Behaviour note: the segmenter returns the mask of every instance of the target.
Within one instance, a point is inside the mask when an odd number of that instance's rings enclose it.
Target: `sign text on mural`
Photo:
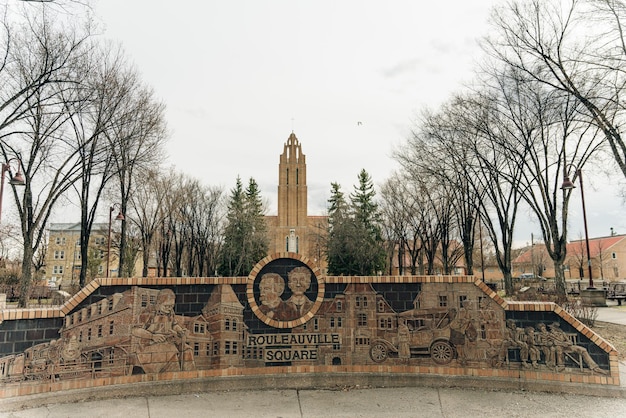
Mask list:
[[[318,347],[321,345],[336,345],[340,344],[340,338],[339,334],[263,334],[261,335],[252,335],[248,336],[248,346],[253,347],[264,348],[265,361],[272,362],[284,362],[297,361],[318,360]]]

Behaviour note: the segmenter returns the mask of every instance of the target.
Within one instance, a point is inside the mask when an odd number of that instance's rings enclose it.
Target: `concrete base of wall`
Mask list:
[[[626,388],[621,386],[580,384],[561,382],[540,382],[528,380],[455,376],[445,376],[396,373],[392,374],[382,373],[299,373],[295,374],[273,374],[257,376],[233,376],[207,377],[187,380],[144,382],[79,389],[0,399],[0,412],[39,407],[51,404],[81,402],[107,399],[152,396],[162,396],[210,392],[254,390],[281,390],[314,389],[338,390],[366,388],[419,387],[428,387],[441,388],[452,387],[492,391],[522,391],[556,393],[618,398],[626,398]]]

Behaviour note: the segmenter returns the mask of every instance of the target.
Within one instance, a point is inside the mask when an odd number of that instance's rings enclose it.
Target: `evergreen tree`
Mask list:
[[[327,250],[329,274],[362,275],[372,275],[385,268],[386,255],[382,240],[381,217],[378,207],[374,200],[375,194],[373,183],[368,173],[363,169],[358,177],[359,182],[350,198],[350,204],[348,205],[338,183],[332,183],[331,196],[329,200],[329,232]]]
[[[249,247],[247,253],[247,264],[249,267],[245,272],[246,275],[257,262],[267,255],[269,248],[269,241],[267,231],[267,226],[265,220],[265,208],[259,191],[258,185],[254,179],[250,178],[248,187],[245,192],[246,196],[246,214],[249,221]]]
[[[350,233],[347,231],[350,227],[349,216],[349,209],[343,193],[340,188],[341,186],[337,183],[331,183],[331,196],[328,201],[329,205],[328,216],[329,230],[327,240],[327,247],[328,273],[337,275],[344,274],[349,274],[350,269],[346,267],[349,258],[347,250]]]
[[[269,244],[264,216],[264,207],[256,181],[251,178],[245,192],[241,180],[238,176],[235,187],[231,192],[228,204],[227,221],[224,234],[224,240],[219,259],[218,273],[223,276],[238,276],[247,275],[255,264],[261,259],[267,255]]]

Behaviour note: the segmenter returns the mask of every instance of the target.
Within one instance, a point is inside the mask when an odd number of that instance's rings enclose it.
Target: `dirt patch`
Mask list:
[[[614,346],[619,351],[619,361],[626,361],[626,325],[622,325],[598,321],[596,321],[592,329],[595,332]]]

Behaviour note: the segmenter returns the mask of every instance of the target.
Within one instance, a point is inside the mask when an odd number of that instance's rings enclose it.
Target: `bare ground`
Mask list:
[[[594,327],[591,327],[596,333],[609,342],[619,351],[619,361],[626,361],[626,325],[622,325],[598,321],[595,321]]]

